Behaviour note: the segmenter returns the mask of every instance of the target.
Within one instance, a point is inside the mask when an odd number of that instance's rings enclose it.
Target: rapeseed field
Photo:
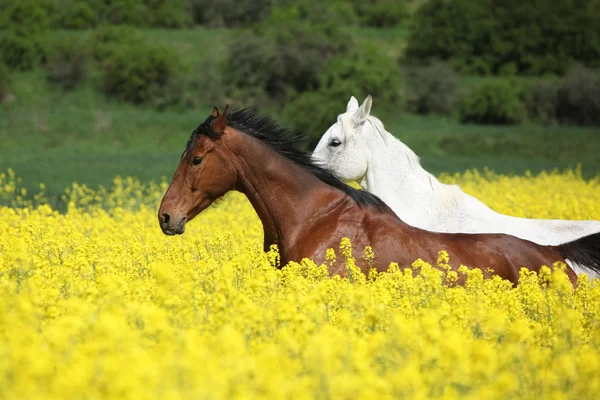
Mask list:
[[[600,282],[581,277],[575,291],[560,269],[543,269],[539,275],[523,270],[518,288],[483,271],[441,271],[417,259],[409,271],[392,264],[389,273],[363,275],[354,269],[350,243],[344,240],[328,257],[346,258],[350,278],[328,277],[326,269],[307,260],[280,268],[276,247],[263,253],[261,224],[249,203],[238,193],[231,193],[189,223],[184,236],[166,237],[160,231],[155,213],[167,183],[143,184],[131,178],[116,179],[111,189],[92,189],[75,184],[63,195],[69,209],[63,214],[48,207],[43,194],[29,199],[11,170],[0,177],[0,225],[0,399],[368,399],[404,398],[419,399],[600,399]],[[512,177],[471,171],[461,174],[441,176],[441,181],[456,183],[501,213],[535,218],[600,219],[600,179],[584,180],[576,170]],[[466,272],[469,280],[464,287],[448,287],[444,283]],[[438,264],[444,267],[449,255],[441,251]],[[375,257],[367,247],[364,257]]]

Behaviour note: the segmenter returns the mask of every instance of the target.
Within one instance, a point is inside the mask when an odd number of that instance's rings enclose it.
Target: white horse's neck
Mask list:
[[[368,169],[360,184],[365,189],[381,197],[385,201],[387,196],[397,202],[401,198],[406,208],[414,204],[418,208],[424,204],[416,204],[417,200],[433,199],[433,192],[441,190],[443,185],[431,174],[422,168],[418,156],[407,146],[386,130],[378,119],[369,116],[366,122],[379,134],[370,133],[367,140],[369,152]]]
[[[478,200],[467,195],[455,185],[447,185],[440,182],[421,166],[418,156],[406,145],[385,130],[382,123],[374,117],[369,116],[366,123],[371,125],[376,132],[363,133],[370,136],[366,140],[368,151],[368,164],[367,171],[360,183],[363,188],[376,195],[389,205],[392,209],[402,220],[410,225],[419,227],[423,229],[439,231],[446,225],[454,223],[464,217],[465,207],[485,209],[492,218],[495,213]]]

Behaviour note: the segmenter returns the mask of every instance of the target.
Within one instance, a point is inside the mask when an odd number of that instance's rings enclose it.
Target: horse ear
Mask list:
[[[219,116],[219,111],[217,107],[218,106],[214,106],[214,107],[211,113],[211,116],[216,118],[217,117]]]
[[[362,105],[358,108],[352,117],[355,123],[359,123],[365,120],[370,114],[371,109],[372,105],[372,98],[370,94],[366,97],[366,98]]]
[[[219,115],[213,123],[212,127],[213,131],[217,132],[218,133],[223,133],[227,125],[227,119],[228,105],[226,105],[225,109],[222,114]]]
[[[357,99],[353,96],[352,95],[348,103],[347,104],[347,108],[346,112],[351,112],[356,110],[359,106]]]

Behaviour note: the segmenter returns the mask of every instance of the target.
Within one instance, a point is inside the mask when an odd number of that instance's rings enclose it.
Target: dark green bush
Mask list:
[[[353,35],[343,27],[356,23],[356,16],[353,9],[349,3],[336,1],[330,2],[294,1],[283,7],[275,8],[269,17],[261,23],[258,29],[259,34],[273,39],[277,46],[277,53],[280,59],[280,75],[276,75],[267,90],[268,94],[279,101],[283,101],[303,92],[318,89],[322,83],[321,75],[331,58],[346,53],[355,46],[356,41]]]
[[[11,94],[11,85],[10,72],[7,66],[0,62],[0,105],[2,105],[8,98]]]
[[[163,107],[168,107],[179,109],[193,109],[198,108],[207,104],[230,104],[230,106],[247,107],[249,103],[247,98],[239,102],[233,101],[227,95],[223,81],[222,72],[222,65],[211,57],[207,57],[190,73],[183,75],[177,76],[172,83],[168,85],[164,99],[158,106]]]
[[[192,14],[189,9],[189,0],[143,0],[151,17],[150,24],[155,27],[172,28],[181,28],[193,25]]]
[[[35,39],[30,36],[19,36],[12,33],[8,32],[4,34],[0,33],[0,62],[4,62],[8,67],[14,70],[26,71],[30,70],[39,64],[43,59],[43,53]]]
[[[362,25],[380,28],[395,26],[409,17],[409,13],[405,2],[397,0],[372,0],[368,1],[360,0],[355,0],[353,3]]]
[[[308,0],[301,1],[290,1],[290,6],[274,8],[269,17],[257,26],[257,32],[263,36],[274,38],[280,46],[284,47],[299,44],[301,48],[307,47],[318,52],[324,58],[334,55],[343,53],[354,46],[356,41],[354,35],[345,27],[357,23],[357,18],[351,5],[345,2],[315,2]]]
[[[148,26],[170,28],[179,28],[190,26],[193,20],[189,7],[188,0],[87,0],[83,1],[73,0],[62,0],[56,14],[54,25],[61,28],[72,29],[83,29],[92,28],[99,24],[122,25],[141,27]]]
[[[315,8],[311,6],[296,4],[292,7],[277,9],[257,28],[256,33],[244,32],[233,41],[228,54],[225,72],[225,80],[235,88],[232,92],[234,98],[245,97],[258,98],[263,95],[280,103],[298,93],[319,88],[321,74],[331,56],[344,53],[353,43],[353,36],[347,34],[338,27],[331,25],[326,21],[318,22],[321,18],[311,14]],[[310,16],[310,19],[303,19],[298,16]]]
[[[339,27],[356,25],[359,20],[355,8],[352,3],[345,0],[333,0],[322,2],[318,2],[310,0],[280,0],[277,7],[273,7],[265,23],[270,25],[283,27],[287,24],[297,21],[304,21],[320,29],[325,26],[334,27]]]
[[[347,53],[357,45],[354,35],[345,27],[356,22],[356,16],[350,3],[337,1],[331,2],[304,1],[279,1],[268,17],[254,27],[252,32],[244,31],[239,37],[232,41],[224,68],[224,80],[228,86],[228,93],[233,102],[244,100],[248,104],[258,104],[270,100],[270,105],[279,106],[301,93],[318,89],[329,80],[338,80],[337,75],[352,74],[352,71],[342,71],[341,65],[334,74],[335,65],[325,81],[323,74],[328,65],[330,59]],[[357,61],[357,56],[353,57],[348,63]]]
[[[95,9],[100,11],[102,21],[109,24],[120,25],[128,25],[140,27],[149,26],[151,19],[151,14],[144,2],[139,0],[94,0],[95,3],[99,4]]]
[[[408,40],[405,55],[406,61],[418,64],[434,59],[448,60],[462,72],[480,74],[527,74],[562,73],[575,61],[588,65],[598,65],[600,58],[600,7],[592,7],[594,0],[553,0],[551,8],[546,0],[532,0],[523,2],[519,0],[429,0],[416,13]]]
[[[88,50],[79,42],[63,42],[55,42],[48,52],[48,59],[45,65],[46,75],[49,82],[64,90],[72,90],[80,84],[87,78],[88,72],[88,61],[89,57]]]
[[[249,31],[233,41],[229,49],[226,64],[223,70],[225,83],[231,88],[233,98],[243,98],[251,104],[266,98],[268,91],[273,92],[285,89],[279,87],[284,71],[277,45],[274,40],[258,36]]]
[[[8,4],[0,16],[0,28],[6,28],[14,32],[22,34],[29,34],[41,31],[49,27],[51,22],[51,16],[56,8],[56,4],[50,0],[8,0]]]
[[[405,57],[408,62],[418,65],[422,65],[432,60],[451,60],[464,58],[466,55],[459,51],[460,33],[459,29],[466,25],[463,16],[465,12],[458,1],[448,0],[429,0],[421,6],[415,14],[405,52]]]
[[[525,108],[521,98],[521,91],[517,88],[515,84],[508,80],[501,81],[487,81],[479,84],[471,89],[461,100],[459,108],[459,114],[461,123],[492,124],[500,125],[519,124],[525,118]]]
[[[585,68],[581,66],[575,66],[569,70],[563,81],[558,91],[557,117],[561,123],[583,125],[600,125],[600,73],[596,70]]]
[[[248,26],[254,23],[261,21],[267,17],[271,10],[272,0],[189,0],[192,18],[198,24],[214,27],[227,27]]]
[[[97,61],[101,61],[107,58],[120,47],[126,45],[133,45],[143,43],[143,37],[141,33],[134,28],[126,26],[116,26],[106,25],[97,29],[94,33],[89,45],[93,56]]]
[[[124,45],[117,48],[107,59],[102,62],[102,89],[107,95],[137,104],[161,105],[169,95],[169,88],[176,80],[181,71],[181,62],[177,54],[170,48],[144,43],[132,45]]]
[[[363,98],[370,93],[382,108],[389,107],[397,108],[403,102],[403,83],[400,69],[394,60],[390,57],[374,43],[366,43],[353,49],[343,56],[333,57],[328,64],[321,77],[322,86],[328,88],[341,88],[348,96],[352,95]]]
[[[428,65],[418,66],[410,66],[405,69],[406,104],[409,111],[420,114],[451,114],[458,99],[458,77],[449,64],[444,62],[435,61]]]
[[[528,115],[533,118],[545,123],[554,123],[557,121],[558,91],[559,87],[556,82],[546,79],[534,83],[527,91],[525,103]]]
[[[283,100],[295,94],[318,88],[320,84],[320,75],[332,55],[342,51],[334,41],[330,41],[326,33],[315,29],[307,23],[290,24],[288,29],[279,31],[272,35],[275,41],[279,58],[279,65],[270,68],[275,69],[272,80],[267,88],[267,92],[272,98]]]
[[[7,28],[22,34],[29,34],[45,30],[51,26],[67,29],[86,29],[95,27],[99,24],[126,25],[141,27],[149,26],[169,28],[179,28],[192,25],[194,4],[197,0],[4,0],[6,4],[0,4],[0,29]],[[233,0],[226,0],[227,7],[223,7],[223,1],[204,1],[214,5],[211,9],[218,9],[223,14],[229,16],[238,12],[240,18],[246,18],[248,13],[240,9]],[[256,6],[255,1],[248,1],[248,9]],[[213,17],[208,8],[208,16]]]
[[[55,24],[57,27],[65,29],[87,29],[96,27],[99,18],[97,13],[91,5],[87,3],[79,1],[72,1],[60,7]]]

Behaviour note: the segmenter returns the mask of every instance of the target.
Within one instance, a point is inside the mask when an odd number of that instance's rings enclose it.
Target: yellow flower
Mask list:
[[[336,249],[327,249],[323,266],[306,259],[282,267],[277,245],[263,252],[261,223],[248,201],[240,193],[231,193],[188,225],[184,236],[165,237],[156,224],[155,208],[166,188],[167,182],[144,184],[132,178],[115,178],[112,188],[93,189],[75,183],[63,195],[69,210],[61,214],[51,208],[43,196],[23,197],[18,177],[11,171],[0,173],[0,378],[0,398],[94,398],[98,399],[201,398],[227,399],[234,398],[599,398],[600,390],[600,281],[581,277],[574,291],[561,263],[543,268],[538,274],[523,267],[517,288],[484,269],[449,268],[451,254],[441,250],[434,265],[417,258],[411,265],[392,264],[386,273],[370,270],[367,277],[356,265],[351,241],[343,238],[339,248],[349,276],[330,278],[326,268],[336,262]],[[514,177],[476,171],[442,177],[446,182],[457,183],[498,211],[514,215],[544,218],[600,219],[600,179],[584,180],[578,170]],[[357,249],[367,263],[374,260],[373,248]],[[453,285],[459,278],[467,280],[464,286]]]

